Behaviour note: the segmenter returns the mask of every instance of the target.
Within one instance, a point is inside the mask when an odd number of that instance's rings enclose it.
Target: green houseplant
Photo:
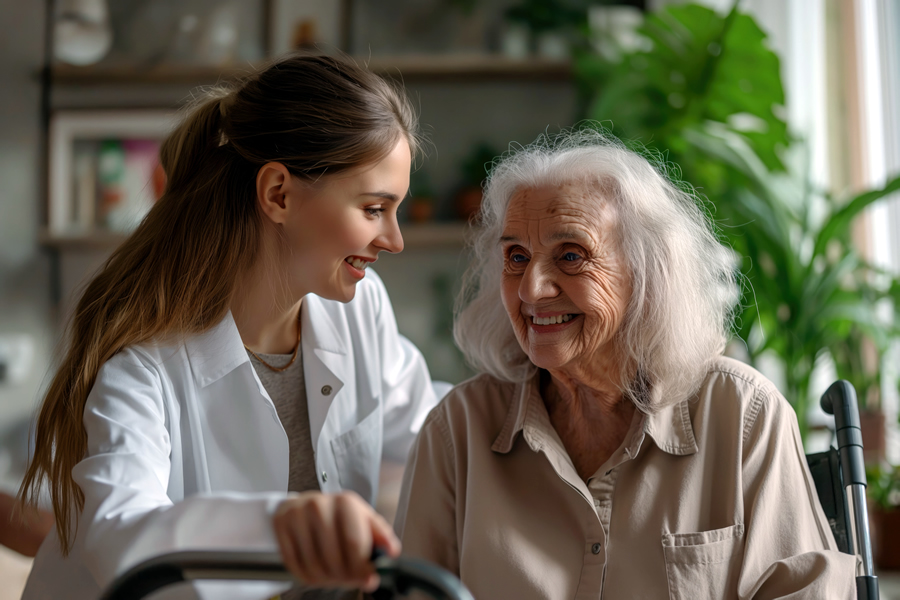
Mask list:
[[[455,204],[457,217],[468,222],[480,209],[482,198],[482,185],[487,176],[489,168],[495,157],[501,153],[498,149],[485,142],[478,142],[464,158],[460,166],[461,183],[455,195]]]
[[[900,306],[900,281],[862,258],[851,242],[850,227],[855,218],[872,203],[900,189],[900,178],[895,178],[883,188],[840,200],[829,194],[817,191],[801,176],[767,172],[755,154],[740,145],[711,135],[689,136],[697,148],[746,176],[747,187],[730,194],[728,210],[744,224],[726,232],[729,241],[744,261],[746,277],[745,295],[738,321],[738,334],[745,342],[752,362],[769,351],[779,357],[785,366],[785,394],[797,411],[802,435],[807,433],[807,411],[810,400],[810,379],[818,359],[828,354],[834,363],[838,376],[853,383],[864,406],[880,386],[877,365],[866,365],[862,359],[864,345],[869,342],[879,357],[888,350],[891,341],[900,335],[900,317],[894,307]]]
[[[785,102],[778,57],[765,44],[765,34],[751,17],[734,9],[723,15],[703,6],[688,4],[648,14],[639,32],[649,43],[637,50],[623,52],[615,63],[592,51],[588,42],[577,47],[574,60],[583,116],[593,122],[610,123],[615,134],[656,150],[682,170],[683,178],[695,185],[710,202],[723,236],[740,259],[745,280],[737,333],[744,342],[752,364],[767,354],[775,354],[784,366],[784,393],[797,411],[802,435],[806,435],[810,378],[818,358],[830,354],[841,377],[848,378],[860,389],[863,401],[878,377],[858,360],[861,345],[870,344],[882,352],[898,333],[896,306],[900,306],[899,282],[862,259],[850,242],[851,221],[875,201],[900,188],[900,178],[891,181],[882,189],[840,199],[813,188],[802,165],[786,165],[786,159],[802,156],[802,145],[791,137],[778,109]]]

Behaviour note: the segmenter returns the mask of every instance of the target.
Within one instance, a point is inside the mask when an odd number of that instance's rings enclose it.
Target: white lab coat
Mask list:
[[[86,456],[72,471],[86,498],[71,554],[63,558],[54,532],[39,549],[23,600],[95,600],[116,575],[148,557],[177,550],[200,549],[278,550],[271,524],[273,512],[286,495],[288,480],[288,441],[273,404],[252,367],[230,313],[210,331],[170,344],[148,344],[126,348],[102,366],[83,413],[89,448]],[[390,302],[380,279],[370,270],[358,286],[354,301],[344,304],[310,295],[301,304],[302,355],[312,442],[320,487],[325,492],[354,490],[371,503],[375,500],[381,457],[403,461],[426,415],[449,385],[433,385],[420,351],[398,333]],[[274,589],[254,584],[200,587],[202,597],[254,598],[270,596]]]

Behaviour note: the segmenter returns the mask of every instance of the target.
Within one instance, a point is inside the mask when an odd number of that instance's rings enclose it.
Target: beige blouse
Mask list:
[[[549,419],[536,380],[514,385],[483,375],[457,386],[429,416],[409,457],[395,528],[402,539],[404,553],[432,560],[458,575],[478,600],[676,599],[854,598],[856,557],[838,553],[806,465],[793,410],[774,386],[751,367],[725,357],[715,361],[696,396],[649,416],[637,412],[622,445],[587,482],[580,479]]]

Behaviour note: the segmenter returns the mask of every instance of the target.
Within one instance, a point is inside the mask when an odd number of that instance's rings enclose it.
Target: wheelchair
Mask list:
[[[863,574],[856,577],[857,600],[879,600],[878,578],[874,575],[866,505],[866,482],[859,414],[855,390],[849,382],[840,380],[830,386],[821,399],[821,405],[826,413],[834,415],[838,448],[806,456],[823,510],[828,520],[840,551],[862,556]],[[180,583],[214,579],[219,580],[245,580],[292,581],[292,576],[285,570],[278,553],[202,551],[173,553],[150,559],[138,565],[119,577],[105,593],[100,600],[130,600],[142,598],[164,587]],[[373,594],[376,600],[406,597],[411,591],[418,590],[437,600],[474,600],[471,594],[455,576],[431,563],[405,557],[391,558],[376,552],[373,556],[373,563],[381,579],[381,588]]]

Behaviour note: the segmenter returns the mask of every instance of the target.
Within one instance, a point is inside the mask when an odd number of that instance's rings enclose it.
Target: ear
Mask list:
[[[277,224],[284,223],[286,219],[289,200],[288,196],[297,193],[297,183],[288,170],[282,163],[270,162],[263,165],[257,173],[256,182],[257,201],[261,210],[272,222]]]

